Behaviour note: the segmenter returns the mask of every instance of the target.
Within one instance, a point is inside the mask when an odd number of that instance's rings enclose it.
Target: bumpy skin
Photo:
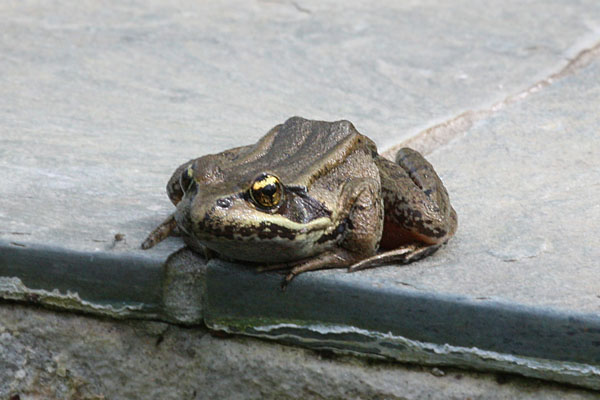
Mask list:
[[[453,236],[457,227],[457,215],[450,203],[448,194],[441,180],[429,162],[419,153],[409,148],[401,148],[396,155],[396,164],[380,156],[374,158],[380,172],[385,213],[384,220],[384,227],[379,249],[383,250],[378,255],[359,261],[348,269],[354,271],[393,262],[408,263],[433,253]]]
[[[428,244],[436,244],[443,243],[454,234],[457,224],[457,218],[456,213],[450,204],[448,194],[443,184],[430,163],[423,158],[421,154],[409,148],[403,148],[396,154],[396,164],[381,157],[376,157],[376,163],[380,171],[386,213],[385,218],[386,224],[394,224],[402,230],[400,234],[391,234],[384,236],[385,241],[381,247],[388,248],[394,248],[401,243],[403,237],[407,235],[418,241]]]
[[[209,249],[223,257],[262,263],[275,263],[262,269],[292,268],[285,281],[304,271],[326,268],[347,267],[354,270],[392,262],[408,262],[431,253],[455,233],[457,220],[444,186],[430,164],[418,152],[402,148],[395,163],[378,156],[374,142],[357,132],[349,121],[325,122],[293,117],[281,125],[276,126],[257,143],[189,161],[178,168],[167,184],[167,192],[177,210],[149,236],[141,247],[148,248],[162,240],[177,227],[188,245],[198,251]],[[276,206],[264,208],[256,203],[248,191],[259,175],[267,173],[275,176],[281,181],[282,197]],[[377,254],[378,249],[389,250]]]

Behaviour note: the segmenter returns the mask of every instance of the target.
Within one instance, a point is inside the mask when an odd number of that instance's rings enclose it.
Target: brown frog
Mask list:
[[[417,152],[408,148],[400,149],[394,163],[379,155],[373,141],[359,133],[349,121],[323,122],[294,117],[272,129],[255,144],[236,148],[191,160],[177,168],[167,185],[167,192],[177,210],[151,233],[141,246],[145,249],[150,248],[177,229],[192,250],[217,253],[221,257],[264,264],[261,270],[289,269],[284,284],[304,271],[344,267],[351,271],[392,263],[407,263],[433,253],[456,232],[457,216],[450,203],[447,191],[431,165]]]

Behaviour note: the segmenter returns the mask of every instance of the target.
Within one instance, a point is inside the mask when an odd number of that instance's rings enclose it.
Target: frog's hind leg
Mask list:
[[[380,248],[387,250],[398,249],[414,242],[428,245],[444,244],[456,231],[457,223],[456,213],[450,204],[449,196],[441,180],[431,165],[420,153],[408,148],[403,148],[397,154],[395,163],[381,157],[376,158],[376,162],[379,169],[382,185],[382,194],[385,207],[384,230]]]
[[[457,216],[450,204],[448,194],[441,180],[431,165],[420,153],[408,148],[403,148],[398,152],[395,163],[379,156],[375,159],[380,172],[385,213],[382,238],[379,246],[380,252],[349,267],[349,273],[378,265],[396,263],[407,264],[432,254],[455,233],[457,222]]]

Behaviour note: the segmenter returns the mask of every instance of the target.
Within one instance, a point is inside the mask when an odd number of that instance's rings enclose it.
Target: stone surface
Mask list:
[[[209,273],[208,296],[218,299],[207,307],[211,326],[274,338],[285,338],[311,346],[334,347],[344,341],[348,347],[381,354],[377,346],[364,346],[365,338],[389,333],[421,342],[460,346],[452,354],[463,353],[468,357],[472,348],[513,355],[582,363],[594,366],[591,370],[584,366],[579,371],[592,387],[599,388],[600,338],[599,322],[600,298],[599,240],[596,234],[600,229],[599,187],[600,163],[594,155],[600,153],[600,137],[597,132],[600,121],[600,45],[585,53],[575,65],[518,99],[482,113],[464,133],[430,155],[430,159],[443,173],[459,216],[459,231],[449,245],[431,257],[401,268],[393,266],[348,275],[335,271],[323,271],[296,278],[285,295],[276,292],[276,282],[239,271]],[[506,360],[505,365],[514,364],[512,371],[555,379],[551,376],[558,369],[563,377],[574,383],[567,366],[546,366],[547,375],[539,375],[540,369],[524,360]],[[231,291],[241,294],[228,301]],[[301,338],[303,328],[306,332],[306,341]],[[349,327],[367,330],[353,332]],[[422,356],[411,358],[426,362]],[[529,371],[520,370],[526,364]]]
[[[135,251],[146,233],[172,210],[163,189],[172,170],[187,159],[256,140],[272,126],[295,114],[316,119],[348,119],[385,149],[422,129],[472,108],[495,103],[555,71],[600,36],[600,6],[593,0],[573,2],[513,1],[494,4],[437,1],[381,2],[376,8],[367,2],[328,2],[230,1],[217,3],[138,1],[103,3],[84,1],[67,5],[30,0],[3,2],[0,6],[1,51],[0,68],[0,165],[4,178],[0,190],[0,238],[13,242],[55,244],[82,251]],[[151,253],[163,258],[181,244],[171,240]],[[115,234],[123,234],[125,239],[115,243]]]
[[[21,400],[56,398],[88,400],[113,399],[197,399],[216,398],[239,399],[383,399],[508,399],[512,398],[582,400],[599,398],[595,393],[513,376],[476,373],[444,368],[434,369],[341,357],[245,338],[215,338],[202,329],[186,329],[155,322],[115,322],[3,303],[0,308],[0,399],[18,395]]]
[[[515,373],[600,390],[600,315],[574,312],[562,313],[549,308],[528,307],[515,303],[472,298],[458,294],[449,295],[411,290],[401,286],[358,277],[352,280],[345,274],[306,274],[297,279],[282,292],[279,288],[282,276],[275,273],[262,274],[236,264],[211,261],[207,267],[204,312],[204,322],[212,329],[270,339],[316,349],[325,349],[344,354],[362,354],[377,358],[430,365],[447,365]]]
[[[600,153],[600,50],[589,64],[518,102],[509,105],[480,121],[458,138],[428,157],[442,172],[459,218],[459,229],[456,236],[445,249],[430,259],[399,269],[390,268],[365,273],[365,278],[378,282],[394,280],[418,291],[441,293],[456,293],[484,300],[509,300],[513,303],[600,315],[600,238],[597,234],[600,230],[600,160],[596,155]]]
[[[179,307],[185,303],[175,292],[162,292],[167,287],[196,289],[199,277],[168,272],[162,277],[158,266],[183,244],[173,237],[147,253],[137,249],[144,236],[172,210],[162,188],[174,168],[191,157],[254,141],[271,127],[294,114],[329,120],[347,118],[385,149],[439,123],[442,128],[461,114],[467,122],[428,156],[447,184],[461,223],[456,237],[433,257],[403,268],[389,267],[348,275],[336,270],[297,278],[298,285],[323,278],[345,287],[401,290],[417,296],[454,296],[491,307],[498,302],[572,315],[574,321],[597,319],[600,303],[598,259],[599,182],[600,70],[600,6],[596,1],[586,0],[568,3],[539,1],[490,3],[386,2],[374,6],[355,2],[223,2],[217,3],[138,1],[103,3],[87,1],[66,5],[36,1],[0,3],[0,85],[3,89],[0,103],[0,247],[30,251],[46,245],[78,260],[63,271],[60,264],[32,259],[28,269],[13,268],[0,252],[0,276],[26,278],[68,293],[71,281],[76,291],[83,287],[92,294],[116,294],[112,301],[145,299],[170,309],[180,320],[197,321],[202,310]],[[81,382],[52,380],[71,376],[69,367],[57,361],[55,366],[16,369],[11,385],[32,375],[31,389],[44,369],[52,390],[70,390]],[[93,346],[81,351],[96,368],[123,381],[154,359],[142,358],[135,366],[115,356],[113,365],[100,360],[104,353],[93,354]],[[283,347],[236,339],[215,347],[214,359],[227,364],[226,356],[241,343],[265,353],[249,369],[266,368],[269,352],[286,354]],[[46,317],[25,322],[32,332],[48,330],[49,337],[74,334],[47,326],[49,318],[74,318],[44,313]],[[7,335],[7,359],[31,353],[27,344]],[[304,377],[289,391],[301,393],[319,373],[302,374],[296,368],[287,376]],[[161,293],[141,292],[133,299],[122,284],[144,285],[144,281]],[[586,62],[563,68],[585,48],[594,48]],[[98,275],[98,261],[113,257],[132,265],[106,264]],[[142,258],[156,267],[145,276],[135,264]],[[110,331],[131,325],[94,321]],[[465,391],[489,381],[474,375]],[[192,373],[179,380],[182,387],[199,381]],[[42,341],[39,352],[54,353],[52,342]],[[297,302],[296,313],[316,305]],[[74,374],[93,381],[96,372]],[[128,340],[112,349],[134,348]],[[20,316],[19,311],[7,307],[6,315]],[[496,385],[490,390],[478,396],[495,396]],[[266,286],[264,294],[270,296],[278,289]],[[586,338],[597,333],[583,326]],[[338,381],[350,385],[358,378]],[[105,288],[91,287],[104,280]]]

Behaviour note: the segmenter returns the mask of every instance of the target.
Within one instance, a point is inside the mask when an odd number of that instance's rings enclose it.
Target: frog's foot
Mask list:
[[[353,272],[387,264],[399,263],[406,264],[416,261],[432,254],[440,248],[441,244],[432,245],[414,244],[410,244],[397,249],[377,254],[352,265],[348,268],[348,272]]]
[[[162,241],[172,234],[175,230],[177,226],[173,213],[152,231],[144,241],[140,247],[145,250],[150,248],[154,246]]]
[[[284,291],[286,287],[297,275],[305,272],[317,270],[339,268],[346,267],[352,264],[359,259],[358,255],[341,248],[334,251],[324,253],[317,257],[295,263],[282,282],[281,286]]]

